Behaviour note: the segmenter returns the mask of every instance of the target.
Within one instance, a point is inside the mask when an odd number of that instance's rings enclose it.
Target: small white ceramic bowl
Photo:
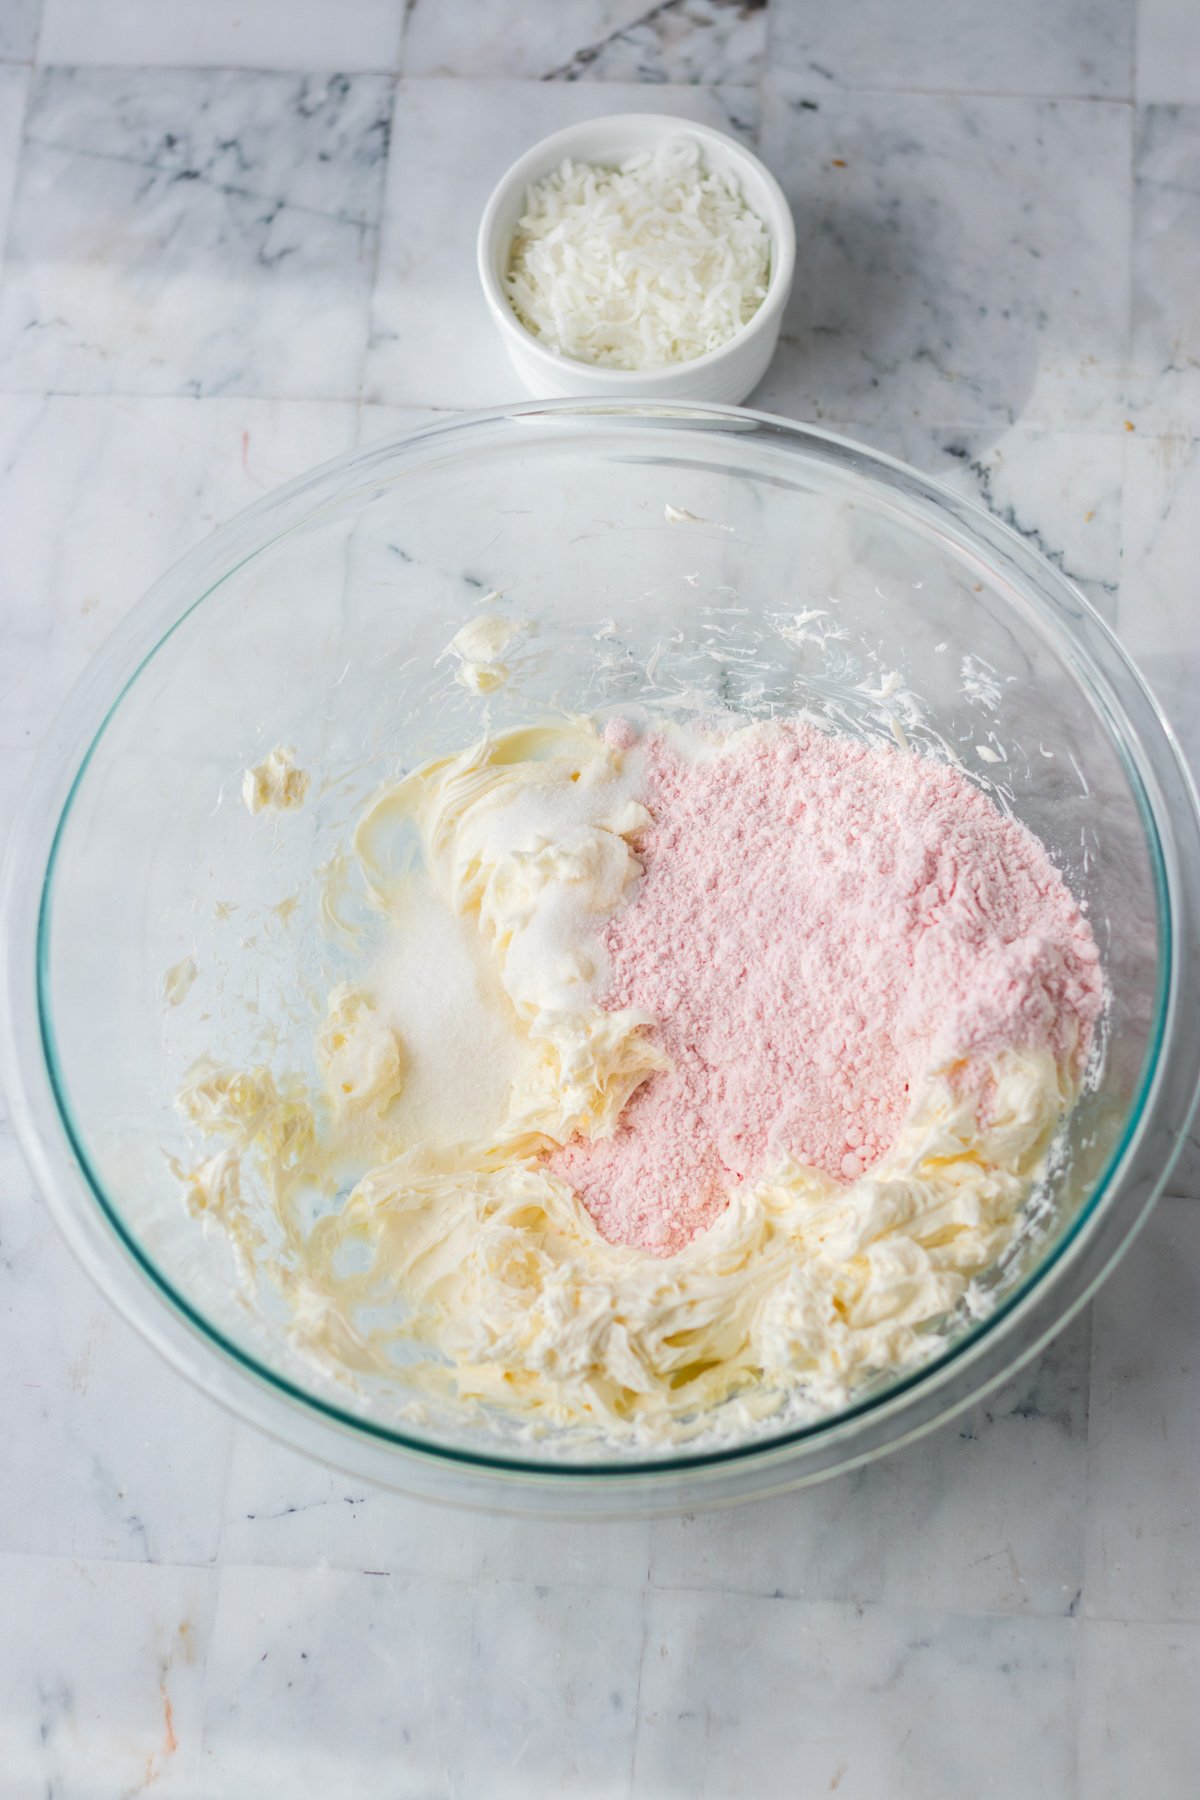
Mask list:
[[[519,378],[536,398],[588,397],[741,403],[762,378],[774,352],[794,274],[796,233],[784,192],[760,160],[727,135],[683,118],[653,113],[612,114],[575,124],[538,142],[507,170],[487,202],[477,240],[477,263],[485,300]],[[504,287],[515,229],[525,209],[527,189],[568,159],[610,165],[680,134],[698,141],[709,169],[734,174],[745,200],[769,228],[772,246],[768,291],[756,314],[725,345],[691,361],[640,371],[626,371],[593,365],[561,355],[545,346],[520,323],[509,302]]]

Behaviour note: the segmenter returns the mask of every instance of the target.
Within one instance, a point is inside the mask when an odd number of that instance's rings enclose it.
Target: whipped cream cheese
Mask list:
[[[516,1161],[477,1157],[446,1165],[414,1152],[368,1173],[341,1212],[321,1221],[310,1240],[309,1274],[343,1321],[357,1308],[405,1301],[417,1309],[410,1332],[453,1365],[426,1364],[424,1380],[461,1397],[517,1408],[535,1425],[592,1427],[654,1443],[697,1431],[712,1407],[750,1396],[761,1415],[799,1389],[818,1411],[837,1407],[863,1373],[914,1365],[939,1347],[930,1325],[951,1310],[1007,1243],[1067,1099],[1050,1058],[1013,1056],[1001,1060],[987,1119],[940,1074],[932,1075],[891,1153],[872,1174],[846,1187],[817,1171],[783,1163],[772,1175],[735,1193],[716,1223],[665,1261],[602,1239],[570,1188],[528,1157]],[[336,1276],[337,1258],[348,1242],[368,1246],[371,1265],[348,1284]],[[308,1327],[306,1348],[327,1352],[323,1326]]]
[[[310,785],[310,775],[296,766],[294,748],[277,747],[259,764],[245,771],[242,787],[242,800],[252,815],[265,810],[284,811],[298,809],[304,804]]]
[[[447,646],[447,652],[459,660],[454,679],[471,692],[482,695],[495,691],[506,683],[511,673],[509,666],[501,660],[504,653],[526,627],[500,613],[480,614],[463,626]]]
[[[510,1100],[510,1135],[543,1134],[561,1143],[576,1133],[610,1132],[632,1090],[664,1060],[640,1031],[654,1020],[633,1009],[606,1011],[599,1003],[607,972],[599,932],[635,883],[639,870],[630,840],[650,818],[634,796],[638,785],[637,754],[607,746],[587,722],[506,732],[452,758],[440,759],[381,793],[367,811],[354,833],[354,847],[371,899],[384,912],[396,905],[396,882],[387,872],[388,844],[415,825],[428,871],[452,913],[475,922],[531,1052],[520,1067]]]

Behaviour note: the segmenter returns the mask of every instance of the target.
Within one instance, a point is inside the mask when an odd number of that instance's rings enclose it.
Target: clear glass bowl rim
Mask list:
[[[812,426],[741,408],[617,401],[536,402],[438,420],[324,463],[242,512],[171,568],[134,608],[70,696],[39,756],[9,843],[4,882],[4,936],[9,998],[0,1035],[0,1065],[23,1146],[61,1229],[102,1290],[178,1369],[227,1405],[295,1446],[402,1487],[428,1488],[405,1471],[474,1472],[485,1480],[552,1488],[621,1484],[630,1493],[666,1479],[742,1469],[735,1494],[819,1478],[893,1448],[973,1402],[1024,1362],[1084,1304],[1127,1247],[1165,1183],[1200,1087],[1200,1047],[1178,1039],[1183,983],[1198,942],[1192,895],[1200,891],[1200,821],[1194,789],[1171,729],[1115,637],[1075,586],[1017,534],[984,510],[898,460]],[[176,1289],[129,1230],[93,1169],[62,1078],[49,997],[49,929],[58,850],[75,795],[108,725],[134,682],[183,620],[247,560],[301,524],[342,505],[409,457],[421,462],[545,420],[586,433],[595,419],[637,431],[648,426],[769,439],[774,447],[842,470],[878,504],[885,499],[907,520],[932,516],[960,548],[1016,573],[1108,724],[1140,812],[1155,875],[1161,947],[1154,1026],[1131,1116],[1099,1182],[1067,1232],[996,1309],[929,1362],[831,1417],[728,1448],[606,1462],[529,1460],[412,1437],[307,1392],[235,1345]],[[1156,1169],[1137,1166],[1156,1106],[1168,1141]]]

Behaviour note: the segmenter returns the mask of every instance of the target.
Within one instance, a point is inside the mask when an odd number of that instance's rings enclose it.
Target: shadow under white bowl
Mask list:
[[[609,115],[575,124],[538,142],[507,170],[487,202],[478,234],[477,263],[485,300],[518,377],[535,398],[673,399],[686,402],[740,403],[761,380],[775,351],[795,266],[795,233],[791,213],[781,188],[760,160],[724,133],[669,114],[634,113]],[[567,160],[610,165],[681,135],[697,142],[710,171],[734,175],[747,205],[765,222],[771,237],[771,263],[767,294],[756,313],[724,346],[686,362],[633,371],[598,366],[560,355],[539,341],[516,317],[505,290],[513,237],[525,208],[528,189]]]

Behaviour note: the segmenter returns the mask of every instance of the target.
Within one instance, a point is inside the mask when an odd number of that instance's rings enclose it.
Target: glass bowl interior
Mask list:
[[[1087,648],[1103,630],[1070,585],[999,526],[902,466],[835,439],[743,413],[613,406],[528,407],[433,427],[332,464],[236,521],[161,583],[110,666],[97,726],[58,817],[37,911],[37,1000],[42,1052],[62,1131],[82,1170],[89,1203],[147,1276],[145,1307],[173,1306],[205,1361],[230,1360],[266,1394],[284,1436],[330,1426],[343,1446],[369,1436],[378,1452],[556,1480],[571,1474],[623,1477],[770,1453],[793,1470],[863,1455],[862,1421],[887,1418],[876,1444],[911,1430],[914,1397],[994,1335],[1010,1365],[1032,1342],[1020,1305],[1069,1265],[1071,1246],[1122,1199],[1121,1172],[1147,1118],[1169,1025],[1172,984],[1172,859],[1141,689],[1134,724],[1111,643],[1106,670]],[[760,717],[800,708],[837,727],[953,757],[1043,840],[1091,918],[1111,996],[1091,1082],[1069,1125],[1069,1151],[1036,1199],[1013,1253],[989,1276],[990,1306],[954,1322],[951,1348],[915,1374],[878,1378],[844,1415],[783,1431],[768,1418],[759,1436],[722,1451],[570,1456],[569,1445],[527,1441],[500,1416],[482,1426],[436,1410],[414,1422],[402,1363],[388,1380],[349,1381],[303,1357],[269,1283],[250,1301],[223,1234],[202,1230],[184,1208],[172,1160],[188,1156],[173,1097],[195,1057],[313,1073],[314,1006],[356,960],[321,924],[322,880],[377,782],[480,735],[554,714],[643,707]],[[510,684],[483,699],[458,686],[444,647],[492,590],[529,628],[512,654]],[[292,745],[313,786],[300,813],[251,818],[240,802],[241,773],[277,745]],[[163,972],[190,955],[199,973],[183,1005],[163,1006]],[[1039,1328],[1079,1298],[1068,1281]]]

